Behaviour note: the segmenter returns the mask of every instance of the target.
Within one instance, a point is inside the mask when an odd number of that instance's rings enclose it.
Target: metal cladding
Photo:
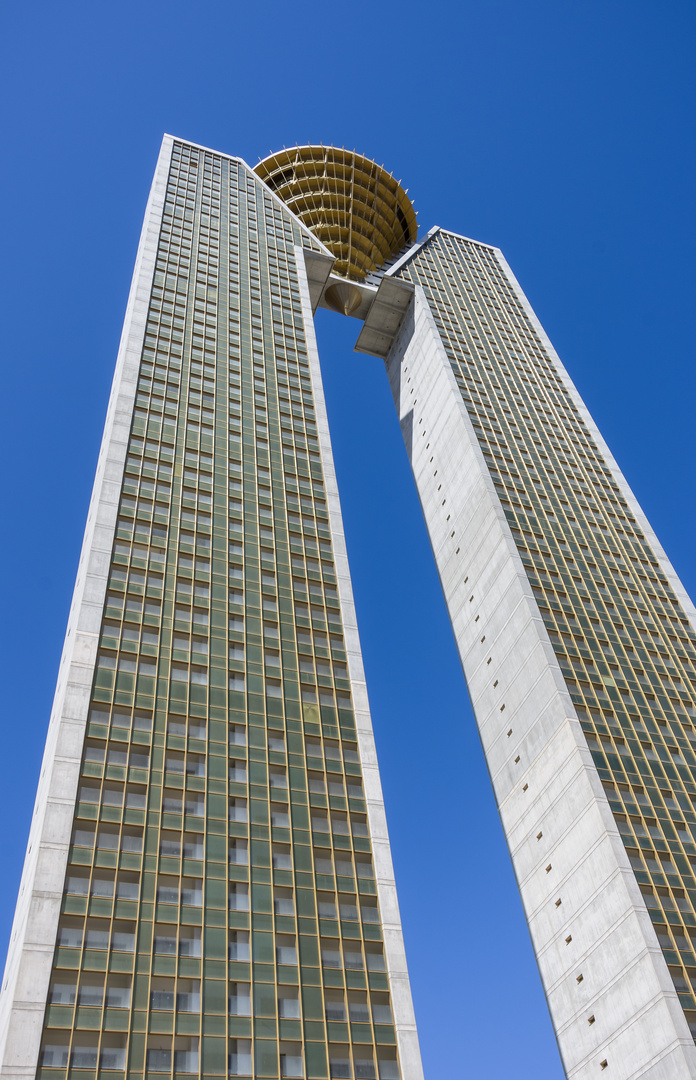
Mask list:
[[[334,273],[355,281],[363,281],[370,272],[379,268],[416,240],[417,230],[416,213],[406,192],[388,171],[362,155],[340,148],[310,145],[285,149],[259,162],[254,171],[288,206],[300,220],[336,257]]]

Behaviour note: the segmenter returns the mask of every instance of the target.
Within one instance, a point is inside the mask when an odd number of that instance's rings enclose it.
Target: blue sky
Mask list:
[[[244,4],[232,0],[26,3],[5,6],[0,20],[0,83],[3,166],[0,171],[2,366],[0,434],[5,521],[0,537],[6,569],[2,633],[4,754],[0,763],[0,857],[5,885],[0,896],[0,952],[6,946],[118,340],[145,202],[163,131],[255,161],[285,144],[320,140],[353,147],[385,164],[410,189],[423,233],[436,223],[502,248],[692,596],[695,592],[694,440],[694,7],[688,3],[615,0],[505,0],[349,5],[312,2]],[[561,1080],[562,1070],[382,364],[351,351],[360,325],[320,311],[317,327],[426,1076]]]

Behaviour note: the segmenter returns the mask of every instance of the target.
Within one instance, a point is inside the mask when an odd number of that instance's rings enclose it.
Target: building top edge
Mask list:
[[[163,134],[162,144],[169,140],[175,143],[180,143],[192,148],[206,152],[236,163],[244,168],[257,182],[261,183],[268,193],[293,219],[301,229],[304,235],[311,238],[313,243],[320,246],[322,255],[323,254],[334,260],[334,255],[294,212],[253,169],[244,159],[239,156],[234,155],[167,133]]]
[[[422,250],[433,237],[439,233],[458,239],[495,253],[502,253],[498,247],[474,239],[437,225],[431,228],[423,239],[417,242],[410,248],[391,266],[385,270],[385,276],[393,276],[416,255],[418,251]]]

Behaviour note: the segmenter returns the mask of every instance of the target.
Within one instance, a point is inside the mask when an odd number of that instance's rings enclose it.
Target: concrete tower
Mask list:
[[[422,1074],[313,327],[313,310],[334,256],[241,160],[165,136],[147,208],[114,379],[20,891],[0,1005],[0,1075],[8,1080],[67,1076],[338,1077],[421,1080]],[[385,255],[415,237],[415,216],[406,197],[387,174],[364,161],[367,183],[404,200],[409,221]],[[397,210],[383,207],[387,227]]]
[[[696,612],[499,250],[438,228],[417,244],[415,214],[405,191],[384,169],[345,149],[307,146],[272,155],[251,172],[242,161],[166,137],[148,207],[87,530],[3,989],[4,1077],[61,1077],[73,1069],[258,1077],[418,1079],[422,1076],[311,317],[319,304],[362,322],[356,348],[384,359],[456,638],[566,1073],[575,1080],[606,1074],[621,1080],[680,1080],[696,1076]]]

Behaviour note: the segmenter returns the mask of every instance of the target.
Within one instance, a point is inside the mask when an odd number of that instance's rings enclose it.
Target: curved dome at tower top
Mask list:
[[[416,212],[406,192],[388,171],[362,155],[341,148],[309,145],[285,149],[262,160],[253,170],[288,206],[303,223],[337,258],[332,272],[351,280],[363,281],[370,272],[379,268],[416,240],[417,232]]]

